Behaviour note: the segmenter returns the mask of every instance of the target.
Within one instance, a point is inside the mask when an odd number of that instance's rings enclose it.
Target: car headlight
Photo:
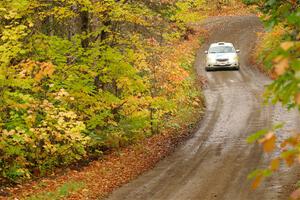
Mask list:
[[[215,63],[215,59],[211,57],[207,57],[207,63]]]
[[[238,56],[234,56],[236,57],[233,57],[233,61],[236,62],[238,62]]]

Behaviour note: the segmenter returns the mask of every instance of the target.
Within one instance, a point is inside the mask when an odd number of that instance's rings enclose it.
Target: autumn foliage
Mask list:
[[[127,145],[171,127],[177,127],[182,121],[179,116],[190,115],[196,110],[202,107],[201,95],[194,85],[195,78],[192,65],[193,57],[190,51],[181,53],[184,57],[180,56],[171,46],[175,43],[186,38],[190,30],[188,23],[200,19],[198,12],[202,5],[202,0],[192,1],[137,1],[117,1],[111,0],[97,1],[87,0],[83,1],[73,0],[64,1],[50,0],[45,1],[31,0],[0,1],[0,174],[0,180],[15,181],[35,175],[46,174],[55,167],[65,165],[85,159],[89,156],[98,157],[106,150]]]

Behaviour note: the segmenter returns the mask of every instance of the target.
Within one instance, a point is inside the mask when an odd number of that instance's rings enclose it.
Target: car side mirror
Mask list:
[[[208,51],[205,51],[205,54],[208,54]]]
[[[236,53],[240,53],[240,50],[236,50]]]

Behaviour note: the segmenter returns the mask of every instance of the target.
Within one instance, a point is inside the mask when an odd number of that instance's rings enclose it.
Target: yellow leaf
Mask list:
[[[280,45],[282,49],[286,51],[287,50],[294,46],[294,42],[290,41],[286,41],[286,42],[281,43],[281,45]]]
[[[256,177],[255,178],[252,183],[252,189],[255,189],[260,186],[260,185],[262,181],[262,177],[263,179],[262,175],[260,175]]]
[[[283,59],[274,66],[275,72],[278,76],[283,75],[289,67],[289,60],[286,58]]]
[[[195,101],[192,102],[193,106],[199,106],[199,103]]]
[[[262,145],[263,143],[263,150],[266,152],[271,152],[275,149],[275,145],[276,137],[274,133],[272,132],[271,132],[267,134],[264,138],[259,141]]]
[[[270,167],[272,171],[277,171],[279,169],[280,163],[280,159],[278,158],[274,159],[273,159],[270,164]]]

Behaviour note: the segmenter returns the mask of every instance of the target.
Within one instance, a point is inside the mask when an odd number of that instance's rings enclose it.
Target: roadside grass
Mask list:
[[[43,192],[26,198],[25,200],[58,200],[67,197],[74,192],[76,192],[85,186],[83,182],[76,182],[70,181],[72,182],[67,182],[62,185],[55,190],[51,192]]]
[[[272,51],[274,49],[280,45],[282,41],[283,37],[283,35],[286,31],[283,26],[279,24],[271,30],[265,32],[259,33],[258,34],[258,40],[252,55],[252,63],[262,72],[272,79],[276,79],[276,74],[274,73],[273,62],[274,56],[276,52]]]

